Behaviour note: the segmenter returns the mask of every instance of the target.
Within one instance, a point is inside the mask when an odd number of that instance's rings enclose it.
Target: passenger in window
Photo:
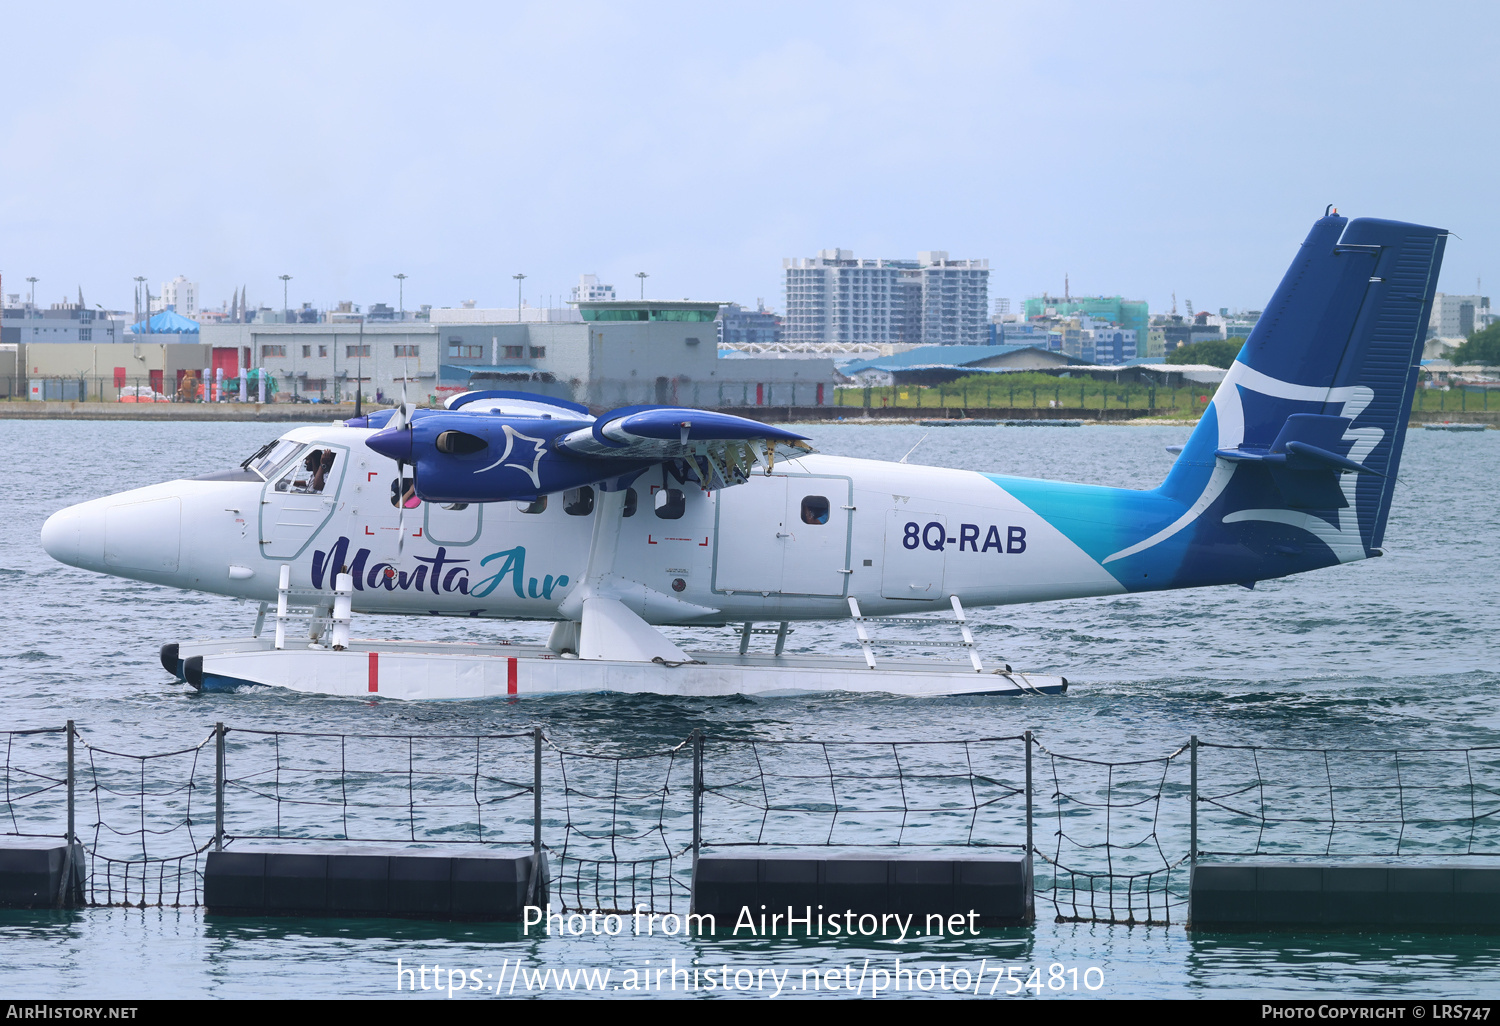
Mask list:
[[[588,486],[583,486],[575,490],[570,490],[565,493],[565,514],[572,516],[586,516],[592,512],[594,504],[594,490]]]
[[[801,518],[804,523],[812,525],[825,525],[829,520],[830,505],[826,497],[816,496],[808,496],[801,503]]]

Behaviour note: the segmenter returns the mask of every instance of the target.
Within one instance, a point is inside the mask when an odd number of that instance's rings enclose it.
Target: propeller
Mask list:
[[[405,539],[404,518],[407,507],[405,473],[405,462],[397,457],[398,485],[398,564],[404,554],[404,543]],[[407,380],[410,371],[408,366],[403,373],[401,403],[388,426],[393,429],[411,431],[412,419],[411,410],[407,401]],[[405,449],[410,450],[410,444]]]

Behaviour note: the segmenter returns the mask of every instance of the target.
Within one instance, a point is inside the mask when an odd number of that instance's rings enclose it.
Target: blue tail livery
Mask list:
[[[1380,554],[1447,232],[1404,222],[1327,216],[1316,222],[1166,479],[1156,490],[1137,492],[995,478],[996,483],[1047,518],[1130,591],[1225,583],[1248,583]]]

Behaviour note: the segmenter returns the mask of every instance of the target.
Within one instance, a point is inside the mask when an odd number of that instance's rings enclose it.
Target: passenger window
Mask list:
[[[442,505],[442,509],[452,511],[460,511],[465,509],[468,507],[468,503],[454,503],[452,504],[446,504]]]
[[[622,517],[627,518],[631,517],[636,513],[638,505],[638,497],[636,491],[632,488],[626,488]]]
[[[517,507],[522,513],[533,514],[540,514],[546,510],[548,502],[548,496],[543,495],[531,503],[518,503]]]
[[[823,525],[828,523],[830,512],[830,504],[828,498],[821,496],[807,496],[801,502],[801,519],[803,523],[814,525]]]
[[[393,507],[398,507],[403,505],[408,509],[413,509],[421,504],[415,492],[415,477],[397,477],[392,479],[390,500]]]
[[[658,519],[673,520],[681,518],[685,512],[685,494],[681,489],[667,488],[657,491],[654,501],[655,514]]]
[[[571,516],[587,516],[593,511],[595,499],[594,490],[588,486],[583,486],[579,488],[568,490],[564,493],[565,513]]]

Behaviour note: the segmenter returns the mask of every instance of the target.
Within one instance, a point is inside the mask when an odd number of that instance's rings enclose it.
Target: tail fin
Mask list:
[[[1341,561],[1369,556],[1382,543],[1447,233],[1441,229],[1378,219],[1349,220],[1335,215],[1322,218],[1313,227],[1160,491],[1203,510],[1223,495],[1224,524],[1269,521],[1304,528],[1324,540]]]

